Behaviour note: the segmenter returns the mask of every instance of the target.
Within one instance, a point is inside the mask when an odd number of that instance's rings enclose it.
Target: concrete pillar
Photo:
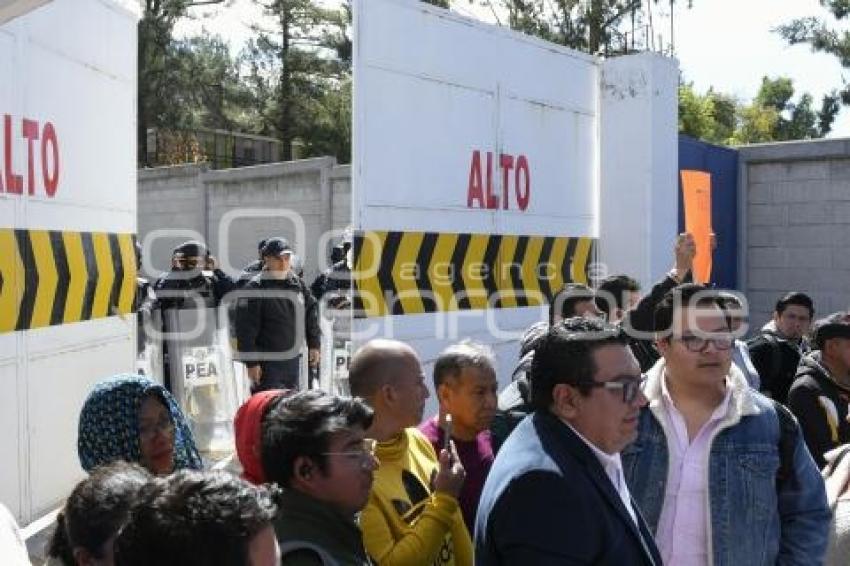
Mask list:
[[[646,288],[672,266],[672,245],[678,226],[678,168],[677,101],[678,65],[676,60],[651,53],[619,57],[603,62],[600,77],[600,249],[599,260],[607,274],[625,273],[635,278]]]

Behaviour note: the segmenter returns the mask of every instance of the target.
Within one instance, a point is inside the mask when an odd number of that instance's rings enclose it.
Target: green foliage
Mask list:
[[[344,110],[340,105],[350,102],[350,88],[347,84],[350,76],[351,44],[347,31],[351,15],[349,4],[339,9],[324,8],[313,0],[255,0],[274,27],[267,29],[260,25],[253,26],[257,37],[250,41],[242,56],[242,63],[248,71],[247,81],[252,95],[251,107],[260,116],[264,134],[273,135],[283,141],[283,159],[292,158],[291,147],[296,140],[302,143],[307,156],[321,154],[331,147],[340,162],[350,161],[350,126],[331,131],[329,124],[336,124],[345,114],[350,121],[350,109]]]
[[[181,147],[179,134],[169,137],[164,133],[204,128],[221,129],[276,137],[283,142],[283,159],[290,159],[293,142],[302,147],[301,157],[334,154],[341,163],[350,161],[351,113],[351,41],[349,34],[351,7],[348,1],[338,9],[325,9],[315,0],[256,0],[272,25],[267,30],[259,23],[254,26],[255,37],[236,58],[222,39],[205,34],[181,40],[173,38],[174,25],[186,16],[190,0],[143,0],[144,14],[139,26],[139,92],[138,123],[139,165],[146,165],[147,129],[155,128],[162,133],[158,139],[173,139],[174,155],[191,149]]]
[[[797,102],[793,101],[794,94],[793,81],[787,77],[769,78],[764,76],[760,89],[750,104],[745,104],[732,97],[710,90],[702,95],[694,91],[692,83],[682,84],[679,88],[679,132],[712,143],[730,145],[802,139],[821,138],[829,132],[837,110],[837,102],[835,98],[826,97],[819,111],[814,109],[812,96],[807,93],[802,94]]]
[[[138,26],[138,97],[137,137],[139,164],[145,163],[147,129],[165,122],[181,123],[185,117],[179,106],[174,108],[170,103],[176,95],[173,81],[174,69],[170,51],[173,28],[178,19],[186,15],[187,0],[144,0],[142,4],[143,14]]]
[[[752,104],[741,106],[738,111],[738,125],[732,137],[728,142],[733,145],[768,142],[776,140],[775,134],[779,116],[775,108]]]
[[[255,113],[250,112],[248,90],[240,77],[238,64],[225,41],[219,37],[203,33],[195,37],[179,40],[173,38],[173,27],[179,19],[187,16],[186,11],[189,2],[185,0],[147,0],[139,28],[138,127],[139,165],[147,165],[147,130],[155,127],[161,134],[158,139],[166,139],[164,132],[177,132],[204,127],[240,131],[253,131],[257,126],[258,120]],[[175,140],[173,146],[183,137],[175,134],[169,138]]]
[[[512,29],[581,51],[596,53],[601,50],[609,52],[623,48],[624,38],[618,27],[626,16],[635,17],[641,6],[641,0],[497,0],[498,7],[507,13],[507,23]]]
[[[671,5],[676,4],[676,0],[455,0],[459,2],[469,2],[490,8],[494,15],[501,13],[507,14],[506,24],[518,31],[578,50],[594,54],[601,52],[607,55],[626,52],[644,47],[640,45],[645,35],[643,17],[645,13],[644,6],[650,1],[654,4],[661,2]],[[685,4],[690,9],[693,0],[688,0]]]
[[[730,97],[710,90],[704,95],[695,93],[691,84],[684,84],[679,87],[679,132],[713,143],[726,143],[731,138],[736,126],[737,102]]]
[[[825,18],[811,16],[796,19],[775,29],[790,45],[801,44],[809,44],[813,52],[819,52],[834,55],[843,68],[850,69],[850,32],[831,28],[827,23]],[[824,96],[818,116],[818,131],[829,131],[841,104],[850,106],[850,86],[842,79],[843,87]],[[821,4],[837,21],[850,17],[850,0],[821,0]],[[806,112],[805,108],[800,112]]]

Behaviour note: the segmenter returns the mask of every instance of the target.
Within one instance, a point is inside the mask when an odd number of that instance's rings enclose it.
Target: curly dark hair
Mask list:
[[[73,554],[74,548],[83,548],[95,558],[101,560],[105,558],[104,544],[116,534],[127,519],[141,489],[153,477],[140,465],[117,461],[110,464],[95,468],[87,478],[78,483],[69,496],[63,508],[57,516],[57,525],[47,549],[48,556],[59,559],[66,566],[77,566]]]
[[[116,566],[244,566],[248,564],[250,539],[271,523],[277,511],[278,489],[256,486],[227,472],[206,472],[181,470],[166,478],[156,479],[143,488],[126,524],[117,537],[115,544]]]
[[[283,487],[288,487],[294,474],[294,463],[298,457],[307,457],[314,461],[322,473],[327,472],[327,458],[321,454],[327,451],[333,434],[357,426],[367,429],[372,425],[373,410],[359,398],[341,397],[314,390],[299,393],[282,400],[265,415],[262,426],[261,458],[266,477],[271,481]]]

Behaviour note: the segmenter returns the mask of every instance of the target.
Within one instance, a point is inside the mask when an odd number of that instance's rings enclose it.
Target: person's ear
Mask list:
[[[451,403],[451,388],[449,384],[443,381],[437,388],[436,393],[439,405],[443,407],[449,407]]]
[[[396,397],[394,388],[390,384],[386,383],[380,386],[378,391],[378,395],[385,405],[392,405],[394,402]]]
[[[576,417],[579,413],[581,409],[583,401],[583,397],[576,387],[566,384],[561,383],[555,385],[552,391],[553,405],[556,414],[562,418],[569,419]]]
[[[655,344],[659,352],[662,356],[666,355],[671,345],[669,337],[663,337],[660,335],[656,335]]]
[[[297,481],[310,484],[315,476],[315,466],[312,460],[304,456],[297,457],[293,463],[294,477]]]

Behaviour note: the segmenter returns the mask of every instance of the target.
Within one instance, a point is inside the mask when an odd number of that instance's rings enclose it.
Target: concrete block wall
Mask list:
[[[740,188],[742,213],[742,287],[751,302],[751,324],[757,328],[770,318],[776,299],[787,291],[800,290],[812,295],[818,316],[850,308],[850,164],[850,139],[835,139],[746,146],[740,147]]]
[[[141,170],[138,177],[139,240],[145,245],[145,275],[154,276],[168,268],[171,251],[175,245],[192,237],[205,241],[227,272],[237,276],[243,266],[256,258],[258,240],[271,236],[287,236],[305,261],[305,278],[310,283],[325,265],[327,252],[334,236],[350,223],[351,187],[349,166],[338,166],[333,157],[318,158],[235,169],[211,171],[204,164]]]
[[[203,238],[206,233],[206,224],[205,217],[206,197],[201,180],[201,175],[208,170],[204,165],[186,165],[142,170],[138,172],[137,210],[138,218],[138,237],[143,246],[143,274],[152,277],[168,269],[171,250],[182,241],[194,238]]]

